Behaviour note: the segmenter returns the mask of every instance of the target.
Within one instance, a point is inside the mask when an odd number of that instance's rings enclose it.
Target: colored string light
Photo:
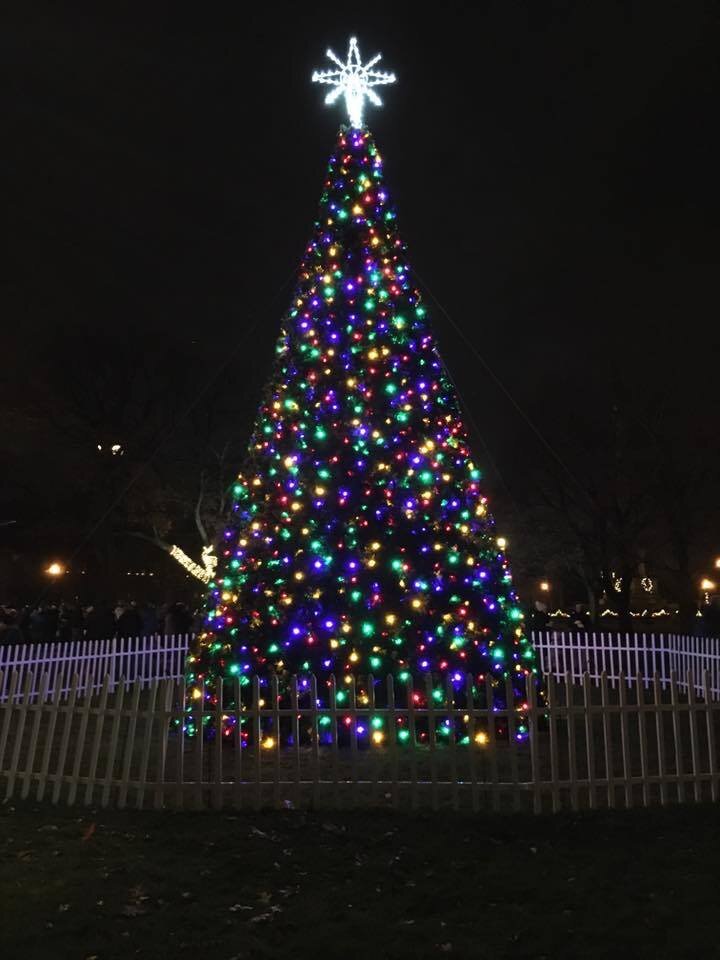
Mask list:
[[[291,674],[307,687],[311,673],[317,677],[319,704],[328,705],[332,677],[339,687],[357,677],[360,696],[367,696],[367,676],[432,677],[439,706],[446,702],[446,684],[460,692],[469,672],[479,687],[489,681],[503,704],[508,677],[518,704],[525,700],[527,679],[535,670],[534,654],[522,626],[523,617],[512,583],[504,542],[498,538],[453,387],[446,376],[419,293],[409,284],[406,252],[383,179],[381,157],[368,130],[342,128],[329,166],[314,232],[301,266],[298,285],[278,341],[276,366],[252,434],[246,466],[233,488],[232,517],[218,550],[218,568],[211,582],[207,624],[187,665],[190,690],[214,704],[213,682],[219,677],[280,676],[285,691]],[[387,741],[387,732],[359,720],[355,732],[378,745]],[[519,713],[519,738],[527,733]]]

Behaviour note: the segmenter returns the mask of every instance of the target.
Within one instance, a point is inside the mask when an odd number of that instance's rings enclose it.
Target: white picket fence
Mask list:
[[[569,673],[574,683],[580,683],[584,674],[588,673],[594,685],[598,685],[604,672],[612,688],[618,687],[622,675],[631,683],[639,674],[648,687],[656,674],[663,689],[668,689],[673,675],[677,676],[679,689],[686,693],[687,676],[690,672],[695,678],[696,694],[704,697],[707,693],[703,679],[707,673],[710,679],[709,693],[713,700],[720,700],[720,638],[673,634],[553,631],[531,633],[531,640],[537,652],[542,671],[562,680]]]
[[[542,695],[530,683],[521,709],[498,707],[491,691],[475,690],[470,676],[462,693],[449,686],[443,702],[435,704],[430,683],[420,689],[428,706],[416,706],[411,684],[402,689],[394,678],[367,684],[369,697],[357,697],[354,682],[344,687],[342,703],[331,682],[328,707],[318,706],[316,681],[300,691],[296,682],[280,699],[275,677],[268,688],[256,677],[244,688],[238,680],[225,685],[230,695],[208,714],[201,696],[187,712],[185,682],[167,680],[117,685],[112,693],[108,674],[98,687],[90,676],[83,693],[75,674],[65,700],[59,683],[49,696],[49,674],[25,673],[22,687],[14,670],[0,712],[0,797],[59,803],[142,808],[370,807],[532,811],[536,813],[719,800],[720,770],[717,745],[720,734],[720,702],[711,698],[709,673],[702,678],[703,700],[697,698],[695,677],[683,677],[688,694],[684,698],[674,673],[665,692],[659,678],[619,676],[616,690],[603,673],[598,690],[587,673],[578,686],[569,672],[560,684],[551,673],[544,678]],[[218,730],[235,720],[229,737],[184,736],[183,720],[208,733],[204,717]],[[379,724],[384,733],[379,744],[372,743],[367,733]],[[519,743],[515,735],[522,720],[528,727],[528,740]]]
[[[128,684],[138,681],[144,687],[154,680],[177,679],[183,676],[184,666],[191,634],[166,636],[159,635],[91,641],[86,640],[62,643],[28,644],[0,647],[0,671],[3,675],[0,685],[0,703],[7,698],[10,678],[14,671],[19,675],[18,691],[23,689],[26,675],[32,674],[33,678],[30,695],[38,695],[41,676],[47,673],[50,697],[58,690],[60,697],[65,699],[69,696],[73,675],[78,676],[78,689],[84,690],[92,677],[93,689],[100,690],[105,676],[109,676],[109,690],[114,691],[121,678]]]
[[[720,700],[720,639],[687,635],[634,633],[552,631],[532,632],[531,639],[538,654],[541,670],[563,681],[568,673],[577,684],[587,672],[594,686],[599,686],[602,674],[606,674],[612,688],[617,687],[621,673],[627,678],[642,676],[648,686],[658,674],[662,689],[667,689],[674,672],[680,691],[685,691],[687,674],[702,678],[709,673],[711,698]],[[179,679],[183,676],[185,660],[192,634],[167,636],[156,635],[131,638],[68,643],[30,644],[0,647],[0,670],[5,678],[0,684],[0,703],[6,698],[10,675],[16,670],[20,677],[19,690],[23,689],[24,675],[30,671],[35,679],[31,695],[37,695],[40,675],[48,672],[50,696],[59,685],[61,698],[69,696],[72,675],[78,673],[80,690],[84,690],[90,676],[94,678],[94,689],[99,690],[106,674],[110,677],[110,692],[122,678],[127,684],[139,681],[146,687],[152,680]],[[705,696],[704,684],[698,678],[695,693]]]

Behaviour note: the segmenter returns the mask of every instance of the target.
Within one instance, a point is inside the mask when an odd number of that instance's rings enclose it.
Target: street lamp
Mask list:
[[[700,587],[703,594],[702,602],[706,605],[710,605],[710,593],[716,590],[716,583],[707,578],[703,578],[700,583]]]
[[[547,581],[541,581],[539,585],[540,590],[545,593],[547,593],[550,591],[551,587],[550,583]]]
[[[62,575],[66,572],[66,568],[62,564],[57,562],[53,562],[47,567],[45,572],[50,576],[54,578]]]

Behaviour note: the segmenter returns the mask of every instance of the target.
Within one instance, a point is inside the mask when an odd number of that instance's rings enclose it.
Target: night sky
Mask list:
[[[608,400],[608,386],[619,373],[639,390],[665,393],[686,412],[689,431],[698,419],[718,423],[718,225],[716,132],[719,85],[717,19],[708,3],[504,3],[471,5],[446,3],[419,14],[417,5],[364,6],[345,16],[329,6],[299,4],[291,14],[275,5],[195,5],[189,14],[145,4],[121,16],[30,3],[3,24],[4,93],[2,161],[6,188],[2,304],[5,368],[33,380],[32,351],[50,330],[105,329],[130,340],[147,328],[195,342],[200,367],[235,353],[225,376],[260,384],[270,369],[274,341],[292,293],[292,276],[307,241],[342,110],[323,106],[324,89],[310,83],[312,69],[325,67],[327,45],[344,57],[349,33],[356,33],[364,56],[380,51],[400,82],[381,91],[386,106],[368,111],[414,268],[423,282],[443,354],[500,472],[515,476],[522,462],[544,455],[536,438],[431,299],[436,298],[552,444],[561,442],[569,409],[589,417]],[[188,394],[199,387],[189,370]]]

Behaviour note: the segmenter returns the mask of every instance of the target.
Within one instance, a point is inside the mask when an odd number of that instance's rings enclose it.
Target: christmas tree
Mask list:
[[[522,615],[482,487],[482,475],[471,454],[456,393],[441,360],[420,293],[415,289],[393,206],[384,182],[381,155],[361,116],[363,96],[378,100],[371,87],[392,77],[362,66],[353,40],[347,63],[314,78],[333,85],[328,101],[344,93],[352,122],[340,132],[328,167],[317,220],[300,269],[297,288],[278,340],[275,367],[256,421],[245,466],[234,487],[231,519],[220,546],[217,576],[211,583],[207,623],[187,666],[191,695],[214,704],[218,678],[280,677],[280,691],[293,674],[304,684],[315,674],[320,702],[327,705],[332,676],[341,684],[352,675],[363,690],[369,678],[391,674],[406,684],[430,675],[444,701],[446,689],[465,690],[467,673],[483,688],[489,676],[500,702],[505,702],[506,677],[520,705],[527,675],[534,672],[534,655],[522,627]]]

